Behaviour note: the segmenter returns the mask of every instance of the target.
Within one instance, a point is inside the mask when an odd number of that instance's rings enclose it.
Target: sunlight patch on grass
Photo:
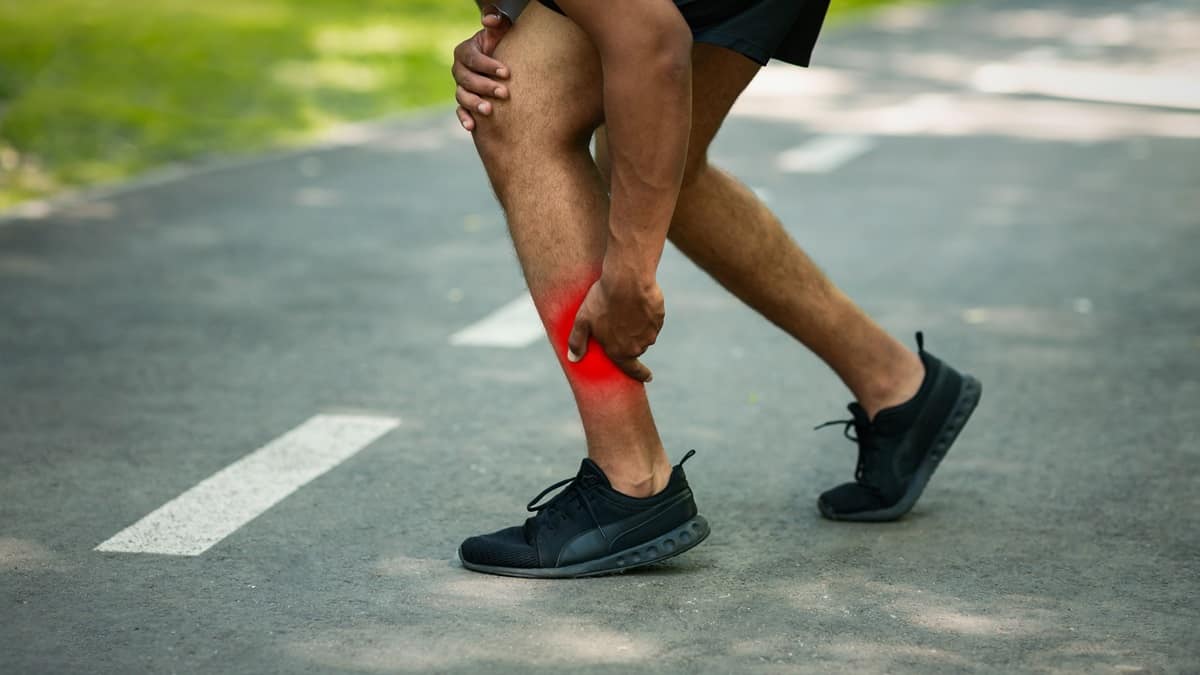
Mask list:
[[[381,68],[361,64],[350,61],[330,59],[324,59],[310,62],[288,61],[279,63],[272,69],[273,77],[276,82],[297,90],[316,90],[325,88],[356,92],[371,92],[379,90],[384,84],[384,75]]]
[[[313,46],[319,53],[360,55],[369,54],[384,54],[396,52],[406,44],[411,44],[416,41],[412,32],[395,25],[382,24],[351,27],[345,26],[328,26],[317,29],[313,38]]]
[[[215,155],[236,155],[303,140],[334,124],[371,118],[452,100],[453,86],[448,73],[451,46],[476,30],[477,12],[472,3],[423,0],[213,0],[203,3],[179,0],[48,0],[40,3],[0,0],[0,208],[67,187],[116,180],[154,167]]]

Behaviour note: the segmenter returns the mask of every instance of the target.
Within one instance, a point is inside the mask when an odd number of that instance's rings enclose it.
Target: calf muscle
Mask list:
[[[590,457],[600,465],[616,489],[631,494],[649,495],[663,488],[671,470],[649,408],[644,386],[618,372],[600,348],[590,349],[583,362],[571,363],[565,358],[567,333],[583,295],[599,275],[607,240],[608,197],[587,149],[587,139],[602,118],[598,60],[593,46],[571,21],[534,3],[501,44],[497,56],[511,67],[511,99],[496,102],[495,113],[479,121],[474,137],[488,175],[507,216],[510,232],[529,288],[552,345],[574,395],[584,427]]]

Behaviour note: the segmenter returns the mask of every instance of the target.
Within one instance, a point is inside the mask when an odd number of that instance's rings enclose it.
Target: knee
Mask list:
[[[703,182],[704,177],[710,169],[706,152],[702,151],[694,153],[689,150],[682,177],[680,192],[681,196],[693,189]]]
[[[668,239],[685,252],[691,251],[691,238],[696,231],[697,217],[697,209],[706,209],[704,192],[712,189],[712,184],[708,178],[714,170],[708,162],[706,153],[699,153],[695,156],[689,155],[684,171],[677,203],[668,232]]]
[[[502,190],[507,179],[524,168],[535,169],[572,152],[587,152],[589,137],[599,122],[585,110],[564,106],[536,108],[518,104],[515,93],[513,100],[497,102],[490,116],[476,115],[476,126],[473,137],[477,152],[496,190]]]
[[[509,106],[493,105],[493,112],[486,116],[477,114],[475,127],[472,137],[477,153],[489,174],[500,169],[516,155],[515,147],[521,131],[520,126],[513,118]]]
[[[703,183],[703,178],[710,169],[707,153],[707,148],[698,148],[691,145],[687,155],[681,180],[680,193],[681,198],[698,184]],[[598,170],[606,184],[610,183],[611,173],[611,163],[606,130],[602,127],[596,131],[594,160]]]

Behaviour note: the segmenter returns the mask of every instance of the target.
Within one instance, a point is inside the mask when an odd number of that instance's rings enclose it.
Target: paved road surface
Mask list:
[[[384,127],[356,140],[11,218],[0,229],[0,671],[10,673],[510,671],[903,672],[1195,672],[1200,669],[1200,472],[1200,102],[1196,101],[1200,8],[1195,2],[997,0],[900,11],[827,35],[812,70],[771,69],[756,83],[719,139],[715,155],[765,196],[830,275],[895,333],[925,329],[931,348],[984,380],[985,401],[917,509],[896,525],[836,524],[817,517],[814,496],[851,475],[855,449],[836,432],[811,426],[843,415],[846,393],[813,357],[734,301],[672,251],[661,267],[669,323],[648,361],[657,372],[651,395],[673,456],[698,448],[688,471],[715,534],[695,552],[652,570],[583,582],[528,582],[471,575],[452,562],[462,536],[516,522],[528,497],[575,470],[583,446],[566,387],[542,342],[524,346],[520,302],[504,325],[481,330],[516,347],[452,345],[450,339],[524,293],[503,224],[466,138],[447,113]]]

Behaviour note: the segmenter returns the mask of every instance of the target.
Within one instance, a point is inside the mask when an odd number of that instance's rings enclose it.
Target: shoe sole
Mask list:
[[[460,549],[459,556],[461,564],[466,568],[474,571],[505,576],[527,578],[574,578],[598,576],[617,573],[661,562],[679,555],[697,546],[710,535],[708,520],[698,515],[678,527],[652,540],[603,557],[566,566],[547,568],[518,568],[475,564],[464,560]]]
[[[921,495],[936,469],[949,451],[952,445],[976,408],[981,398],[982,384],[971,375],[962,374],[963,384],[956,401],[935,439],[933,448],[918,467],[913,479],[905,493],[897,503],[888,508],[854,513],[839,514],[830,509],[823,500],[818,499],[818,507],[822,515],[831,520],[861,522],[881,522],[897,520],[911,510]]]

